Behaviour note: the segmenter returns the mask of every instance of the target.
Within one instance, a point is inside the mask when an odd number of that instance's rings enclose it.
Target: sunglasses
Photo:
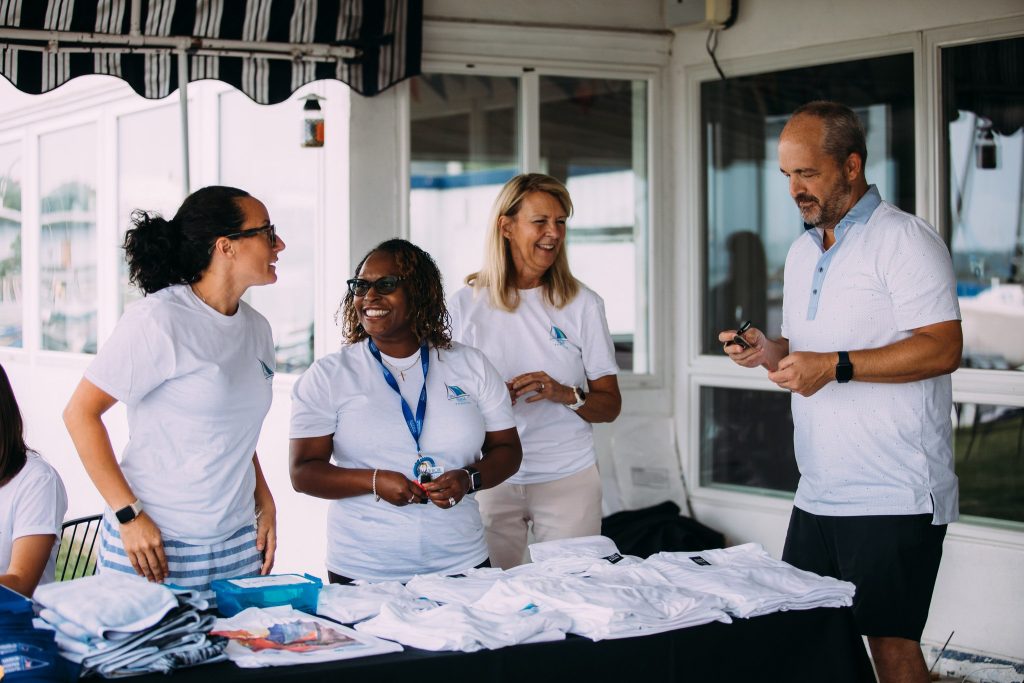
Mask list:
[[[255,236],[262,233],[266,235],[271,247],[276,247],[277,242],[276,229],[272,223],[261,227],[237,232],[224,235],[222,236],[231,239],[237,239]]]
[[[387,295],[393,293],[404,278],[396,276],[385,276],[372,282],[362,279],[356,278],[347,280],[349,292],[354,296],[362,297],[366,295],[371,287],[380,295]]]

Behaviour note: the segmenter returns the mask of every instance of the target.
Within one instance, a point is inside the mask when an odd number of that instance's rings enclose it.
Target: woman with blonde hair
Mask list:
[[[544,174],[522,174],[508,181],[495,201],[489,223],[483,268],[466,279],[467,286],[453,296],[449,307],[454,339],[481,349],[502,374],[509,389],[524,454],[520,470],[501,485],[478,494],[492,563],[507,569],[522,562],[530,525],[537,542],[600,533],[601,489],[592,434],[592,423],[613,421],[621,409],[614,350],[601,298],[572,275],[565,248],[566,225],[573,203],[563,183]]]

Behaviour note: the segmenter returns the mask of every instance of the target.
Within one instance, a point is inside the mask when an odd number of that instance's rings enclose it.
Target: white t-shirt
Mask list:
[[[36,453],[28,452],[24,466],[8,483],[0,487],[0,575],[8,572],[14,539],[26,536],[52,534],[56,536],[50,556],[40,580],[40,585],[54,581],[55,565],[63,519],[67,509],[67,494],[63,483],[57,471]]]
[[[329,570],[348,577],[377,581],[406,580],[419,573],[460,571],[484,562],[488,555],[475,496],[467,496],[454,507],[446,510],[431,503],[395,506],[368,494],[332,501],[329,507],[327,563]],[[386,382],[381,369],[364,340],[320,359],[301,376],[293,388],[291,438],[307,438],[333,434],[333,463],[344,468],[393,470],[415,480],[416,444],[405,422],[397,394]],[[420,450],[447,471],[478,461],[485,434],[515,427],[508,395],[501,377],[480,351],[454,342],[450,350],[432,349],[426,382],[427,400]],[[399,384],[423,377],[420,363],[405,371],[406,381],[393,371]],[[408,406],[415,415],[419,390]]]
[[[506,381],[526,372],[543,371],[565,386],[583,386],[585,381],[616,374],[618,370],[602,299],[589,288],[582,286],[574,300],[560,309],[546,303],[542,287],[519,291],[520,301],[517,310],[511,313],[492,308],[487,291],[465,287],[454,294],[449,304],[454,339],[481,349]],[[523,451],[523,462],[519,472],[507,481],[513,484],[543,483],[570,476],[595,464],[595,453],[591,425],[565,406],[546,400],[527,403],[525,394],[513,407]]]
[[[255,472],[252,461],[262,423],[271,403],[275,358],[271,329],[266,319],[243,301],[234,315],[224,316],[198,299],[188,286],[176,285],[160,290],[129,306],[111,335],[85,373],[86,380],[128,406],[129,441],[122,454],[121,467],[133,491],[166,538],[201,545],[219,543],[254,520]]]
[[[841,516],[866,515],[900,515],[933,513],[933,524],[946,524],[958,518],[958,484],[953,468],[951,411],[953,406],[950,375],[906,383],[859,382],[855,365],[853,381],[845,384],[830,382],[811,397],[792,396],[795,452],[801,476],[794,503],[811,514]],[[836,228],[837,242],[827,251],[822,251],[820,230],[809,230],[790,247],[785,267],[782,335],[789,339],[790,351],[837,352],[879,348],[910,337],[912,329],[961,318],[950,256],[940,236],[926,222],[881,200],[873,185]]]

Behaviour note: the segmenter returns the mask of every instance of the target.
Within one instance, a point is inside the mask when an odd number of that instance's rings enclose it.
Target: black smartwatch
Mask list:
[[[134,520],[143,510],[141,502],[137,499],[133,503],[120,509],[115,512],[115,516],[120,524],[125,524]]]
[[[835,378],[838,383],[847,383],[852,379],[854,367],[849,358],[849,353],[846,351],[838,351],[838,361],[835,372]]]
[[[469,466],[462,468],[469,476],[470,482],[470,487],[469,492],[475,492],[483,487],[481,475],[477,468],[472,466]]]

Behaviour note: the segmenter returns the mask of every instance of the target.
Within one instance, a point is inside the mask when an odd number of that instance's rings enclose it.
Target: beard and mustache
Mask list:
[[[852,195],[852,185],[845,177],[840,176],[836,183],[820,198],[808,193],[800,193],[794,198],[804,222],[810,226],[829,228],[834,227],[845,214],[850,199]],[[808,206],[801,206],[801,202],[810,202]]]

